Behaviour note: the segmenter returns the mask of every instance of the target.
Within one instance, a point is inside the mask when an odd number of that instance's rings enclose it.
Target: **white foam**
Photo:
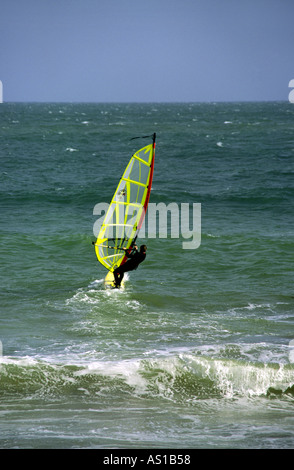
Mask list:
[[[266,395],[270,388],[285,390],[294,379],[294,372],[290,369],[286,369],[283,364],[257,364],[230,360],[206,358],[192,355],[187,355],[184,359],[188,362],[191,369],[194,370],[196,375],[212,380],[227,398],[231,398],[235,396],[244,396],[248,397]]]
[[[89,363],[86,367],[74,373],[75,376],[81,376],[91,374],[95,374],[107,377],[114,378],[122,378],[126,384],[136,389],[137,392],[143,392],[146,390],[147,382],[141,375],[139,372],[141,363],[140,360],[124,360],[126,361],[106,362],[98,362],[100,361]]]
[[[104,281],[103,277],[102,279],[98,279],[93,281],[89,284],[88,288],[91,289],[95,287],[100,286]]]
[[[30,356],[16,357],[0,356],[0,364],[5,364],[10,365],[10,364],[22,366],[33,366],[38,364],[39,362],[37,359]]]

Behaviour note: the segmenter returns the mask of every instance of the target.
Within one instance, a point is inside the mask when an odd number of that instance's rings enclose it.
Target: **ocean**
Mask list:
[[[293,218],[294,105],[286,102],[260,103],[167,103],[163,104],[5,103],[0,105],[1,280],[0,301],[0,449],[289,449],[294,447],[294,263]],[[92,211],[99,202],[109,203],[132,153],[152,141],[130,138],[157,133],[154,175],[150,203],[201,205],[201,242],[197,249],[183,249],[183,236],[172,237],[169,217],[167,235],[138,239],[148,246],[147,257],[137,270],[128,274],[124,290],[105,290],[102,283],[107,271],[98,263],[92,244],[95,239],[93,227],[98,218]]]

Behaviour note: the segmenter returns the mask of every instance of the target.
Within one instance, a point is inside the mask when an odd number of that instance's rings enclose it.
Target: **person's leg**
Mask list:
[[[115,282],[115,286],[118,287],[119,287],[121,283],[124,276],[124,272],[122,268],[123,267],[118,267],[120,268],[115,269],[113,273],[114,274]]]

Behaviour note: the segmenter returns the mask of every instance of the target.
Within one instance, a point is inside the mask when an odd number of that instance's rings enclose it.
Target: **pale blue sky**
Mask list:
[[[290,80],[294,78],[294,0],[1,0],[0,55],[0,79],[3,83],[3,101],[127,102],[240,101],[287,100],[290,90],[288,86]]]

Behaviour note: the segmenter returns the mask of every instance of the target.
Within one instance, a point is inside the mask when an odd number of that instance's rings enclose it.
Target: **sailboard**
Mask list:
[[[144,138],[148,137],[152,137],[152,143],[136,151],[132,156],[119,182],[104,218],[96,242],[93,242],[96,254],[98,260],[108,271],[104,281],[105,288],[115,287],[113,271],[126,262],[128,258],[126,253],[131,253],[132,249],[142,225],[148,206],[152,184],[154,166],[156,133],[151,136],[144,136]],[[121,286],[123,289],[123,282]]]

